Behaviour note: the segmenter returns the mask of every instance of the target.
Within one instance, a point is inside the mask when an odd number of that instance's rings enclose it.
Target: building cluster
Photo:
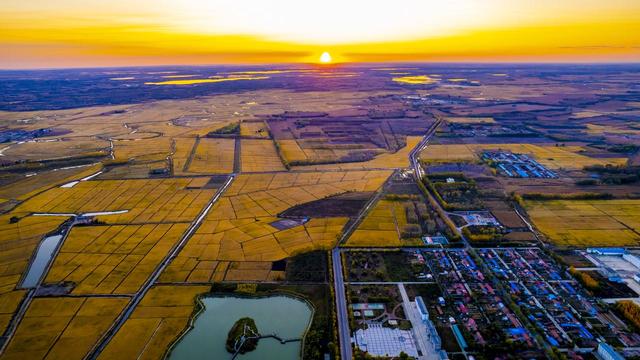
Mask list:
[[[542,165],[528,155],[524,154],[517,154],[505,151],[484,151],[481,158],[492,163],[493,162],[499,171],[509,177],[526,178],[557,178],[557,174]]]

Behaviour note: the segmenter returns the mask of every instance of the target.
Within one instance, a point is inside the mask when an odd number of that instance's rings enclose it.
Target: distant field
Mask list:
[[[526,207],[527,211],[537,228],[547,236],[554,244],[562,246],[638,246],[640,242],[640,200],[552,200],[550,201],[526,201]]]
[[[58,141],[50,141],[28,142],[10,145],[2,151],[3,156],[1,160],[36,160],[53,159],[85,155],[102,156],[107,155],[106,151],[110,145],[107,141],[90,138],[81,138],[77,139],[66,139]]]
[[[114,359],[162,359],[167,349],[180,335],[187,328],[189,320],[193,314],[195,307],[195,299],[197,295],[211,291],[209,286],[190,286],[156,285],[149,290],[135,310],[97,359],[107,360]]]
[[[445,120],[450,123],[463,124],[493,124],[497,122],[493,119],[494,118],[489,117],[449,117],[445,118]]]
[[[157,138],[123,141],[114,141],[114,151],[115,159],[122,160],[127,160],[134,159],[139,162],[150,161],[160,161],[165,159],[171,152],[171,139],[164,137],[157,137]]]
[[[471,162],[479,160],[478,154],[484,150],[504,150],[524,154],[530,154],[541,164],[552,169],[557,169],[561,168],[570,169],[581,169],[586,166],[593,165],[604,165],[608,164],[621,165],[625,164],[628,159],[623,157],[615,158],[595,158],[579,154],[584,148],[580,146],[542,146],[530,144],[452,144],[450,145],[429,145],[420,154],[421,159],[427,162]]]
[[[19,180],[13,183],[0,187],[0,198],[8,199],[25,200],[36,193],[57,185],[61,185],[73,180],[82,178],[96,173],[102,168],[101,164],[67,169],[62,169],[54,171],[45,171],[29,177],[23,177]]]
[[[108,329],[117,316],[128,302],[129,298],[91,298],[83,297],[63,298],[36,298],[32,302],[3,354],[4,359],[83,359],[99,339]]]
[[[317,165],[299,166],[294,166],[293,169],[298,170],[328,170],[337,169],[341,170],[378,169],[390,169],[405,168],[409,166],[409,154],[414,147],[423,139],[419,136],[408,136],[406,146],[394,153],[384,153],[377,156],[373,159],[368,161]]]

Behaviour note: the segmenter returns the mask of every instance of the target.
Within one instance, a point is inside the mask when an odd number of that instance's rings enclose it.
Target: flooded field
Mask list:
[[[260,335],[269,335],[274,334],[283,339],[297,339],[303,337],[311,320],[313,312],[311,307],[303,301],[287,296],[274,296],[259,298],[244,298],[229,296],[212,296],[201,299],[205,308],[197,317],[192,327],[174,347],[168,357],[173,360],[200,358],[231,359],[232,355],[224,348],[228,332],[236,321],[243,317],[249,317],[255,320]],[[259,340],[256,350],[237,357],[237,359],[291,360],[300,358],[302,342],[298,341],[281,344],[278,340],[271,338]]]

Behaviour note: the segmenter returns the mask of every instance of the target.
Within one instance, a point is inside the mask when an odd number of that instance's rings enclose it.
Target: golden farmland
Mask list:
[[[83,359],[98,340],[107,330],[129,300],[128,298],[91,298],[77,297],[75,298],[37,298],[33,300],[3,355],[3,359]]]
[[[269,224],[277,220],[277,214],[293,206],[349,191],[375,191],[391,173],[390,171],[349,171],[351,172],[313,173],[286,173],[239,175],[230,187],[214,206],[201,225],[177,257],[172,262],[161,277],[161,281],[189,281],[193,282],[212,281],[224,278],[244,279],[267,278],[275,275],[241,267],[246,272],[241,272],[236,267],[228,271],[230,262],[255,261],[259,262],[279,260],[300,252],[321,248],[328,248],[335,244],[347,218],[314,218],[304,224],[283,230],[279,230]]]
[[[232,173],[234,169],[234,151],[235,139],[213,138],[200,138],[187,171],[193,173],[204,173],[208,174],[227,173]]]
[[[415,241],[402,239],[402,232],[407,223],[406,211],[405,207],[413,204],[405,201],[388,200],[384,199],[379,201],[362,222],[349,238],[345,245],[356,247],[364,246],[381,247],[396,247],[406,245],[420,245],[420,243],[416,244]]]
[[[106,360],[114,359],[162,359],[167,349],[180,335],[186,329],[195,307],[195,299],[197,295],[208,292],[211,286],[189,286],[157,285],[150,289],[132,314],[98,358]]]
[[[30,258],[44,235],[57,229],[67,218],[63,217],[42,217],[28,216],[16,223],[9,223],[10,215],[1,215],[0,220],[0,330],[3,332],[23,298],[25,291],[15,289],[27,269]]]
[[[36,196],[17,207],[15,211],[43,213],[78,213],[129,210],[124,214],[104,216],[102,220],[111,223],[179,222],[187,222],[192,220],[200,211],[213,195],[216,190],[208,189],[187,189],[191,184],[200,180],[186,178],[172,178],[166,179],[104,180],[82,181],[70,188],[54,188]]]
[[[95,226],[75,227],[67,237],[46,278],[45,283],[71,282],[75,284],[72,294],[131,294],[136,292],[146,280],[187,228],[187,224],[155,224],[133,225]]]
[[[405,168],[409,166],[409,154],[414,147],[420,142],[422,138],[417,136],[408,136],[406,142],[406,146],[394,153],[384,153],[377,156],[373,159],[368,161],[360,162],[341,163],[317,165],[299,166],[291,167],[295,170],[313,170],[317,171],[328,170],[354,170],[377,169],[392,169]]]
[[[561,200],[539,201],[526,201],[526,207],[527,211],[536,227],[550,239],[554,244],[564,246],[639,246],[640,240],[640,200]]]
[[[243,172],[255,172],[278,171],[283,171],[285,168],[274,144],[272,140],[268,139],[263,140],[259,139],[241,139],[241,168]]]

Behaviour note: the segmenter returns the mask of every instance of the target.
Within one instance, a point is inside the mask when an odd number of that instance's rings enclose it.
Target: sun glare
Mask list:
[[[320,63],[322,63],[327,64],[332,62],[332,58],[330,54],[327,52],[323,52],[321,56],[320,57]]]

